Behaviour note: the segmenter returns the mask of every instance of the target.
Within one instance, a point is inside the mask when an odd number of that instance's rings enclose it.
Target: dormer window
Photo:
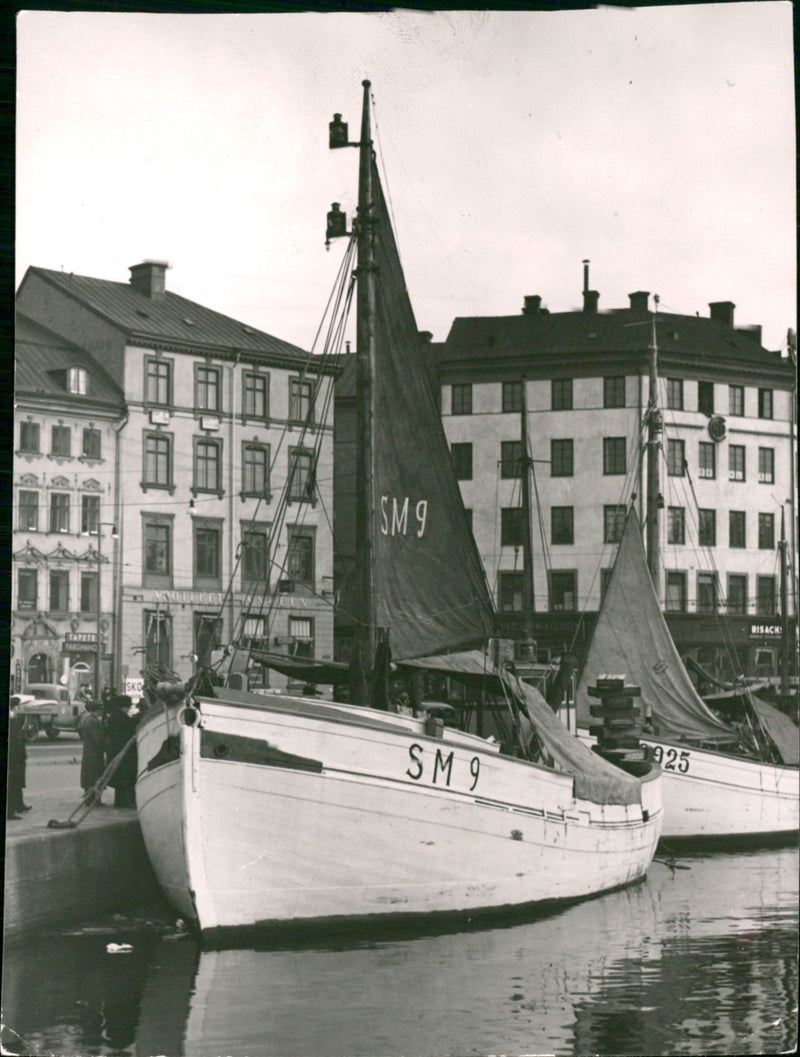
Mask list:
[[[78,395],[86,395],[88,387],[88,377],[86,369],[82,367],[69,367],[67,375],[68,391],[73,394]]]

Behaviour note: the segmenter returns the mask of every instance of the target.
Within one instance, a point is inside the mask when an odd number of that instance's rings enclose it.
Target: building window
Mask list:
[[[145,401],[150,404],[163,405],[168,405],[172,403],[172,365],[170,361],[147,357],[145,361]]]
[[[313,589],[315,580],[314,571],[314,538],[312,533],[289,529],[286,565],[286,574],[294,582]]]
[[[143,519],[144,581],[145,586],[170,586],[172,570],[172,526],[169,522],[147,519]]]
[[[502,383],[502,412],[521,412],[523,404],[523,383],[520,381],[506,381]]]
[[[244,443],[243,448],[242,494],[246,496],[257,496],[269,499],[269,474],[270,452],[269,446],[256,443]]]
[[[503,441],[501,444],[501,479],[520,478],[522,474],[523,450],[523,446],[521,441]]]
[[[709,417],[713,415],[714,411],[714,383],[709,381],[698,381],[698,411]]]
[[[551,507],[551,538],[552,544],[574,544],[574,508],[571,506]]]
[[[455,474],[457,480],[471,480],[473,475],[472,456],[472,443],[453,443],[451,446],[451,452]]]
[[[315,490],[313,467],[313,452],[298,448],[289,448],[289,455],[290,478],[289,487],[289,499],[293,501],[308,501],[313,502]]]
[[[603,475],[624,475],[626,471],[626,439],[622,437],[605,437],[603,441]]]
[[[296,424],[308,424],[313,423],[314,419],[312,397],[313,399],[313,382],[294,377],[290,379],[289,408],[289,421]]]
[[[773,390],[766,388],[758,388],[758,417],[765,419],[773,419]]]
[[[86,533],[97,534],[99,530],[100,512],[100,497],[96,495],[83,495],[81,498],[81,532]]]
[[[266,421],[269,417],[269,374],[245,372],[243,380],[243,417]]]
[[[196,613],[194,615],[194,651],[198,665],[209,665],[211,661],[213,651],[220,648],[222,641],[222,618],[215,614]]]
[[[521,507],[501,508],[501,545],[518,547],[523,545],[525,533],[525,512]]]
[[[668,524],[667,543],[675,545],[681,545],[685,544],[685,511],[683,507],[670,506],[668,509]]]
[[[683,410],[684,405],[683,394],[683,379],[667,378],[666,383],[666,405],[668,409],[677,410]]]
[[[734,481],[745,481],[745,445],[729,445],[729,480]]]
[[[667,611],[674,612],[686,612],[686,573],[681,571],[667,571],[666,575],[665,594],[665,607]]]
[[[472,414],[472,386],[470,383],[452,384],[451,399],[451,413],[454,415],[467,415]]]
[[[145,649],[145,665],[163,665],[167,667],[172,667],[172,620],[171,615],[160,610],[144,610]]]
[[[36,610],[38,606],[38,573],[36,569],[17,569],[17,609],[22,610]]]
[[[218,525],[195,520],[193,525],[194,529],[194,574],[195,582],[204,586],[219,585],[221,574],[221,530]]]
[[[727,580],[727,613],[733,613],[742,614],[747,612],[747,576],[739,574],[729,574]]]
[[[70,427],[59,425],[53,425],[51,431],[51,450],[50,454],[55,457],[69,457],[71,453],[71,431]]]
[[[101,435],[100,430],[87,427],[83,429],[82,438],[82,457],[86,459],[101,459]]]
[[[717,578],[715,573],[697,573],[697,602],[696,611],[699,613],[712,613],[717,611]]]
[[[556,477],[569,476],[573,476],[574,472],[574,464],[573,439],[560,439],[558,440],[551,440],[551,476]]]
[[[746,548],[746,512],[731,510],[729,513],[729,547],[734,548]]]
[[[604,534],[603,538],[605,543],[617,543],[621,541],[624,529],[626,512],[626,507],[623,505],[604,505]]]
[[[88,377],[86,369],[82,367],[69,367],[67,374],[68,391],[72,394],[77,395],[87,395],[87,385]]]
[[[700,509],[698,512],[698,541],[700,546],[708,547],[712,547],[716,546],[716,511],[713,509]]]
[[[774,462],[774,449],[759,447],[759,483],[774,483],[775,479]]]
[[[167,488],[172,486],[172,434],[154,432],[144,434],[144,446],[145,452],[143,485],[147,487],[156,487]]]
[[[739,385],[729,385],[729,414],[733,416],[744,416],[744,387]]]
[[[242,528],[242,573],[243,589],[256,584],[267,586],[269,579],[269,532],[267,527],[247,526]]]
[[[26,453],[37,454],[40,452],[40,427],[39,423],[27,421],[20,422],[20,452]]]
[[[712,442],[699,442],[699,478],[714,479],[716,475],[716,445]]]
[[[18,494],[18,529],[21,531],[38,531],[38,514],[39,496],[37,492],[24,490],[20,490]]]
[[[289,636],[292,640],[290,650],[291,654],[298,657],[313,658],[314,654],[314,632],[313,619],[308,617],[299,617],[289,616],[288,627]]]
[[[199,364],[195,364],[195,409],[202,411],[216,412],[220,410],[220,385],[221,377],[219,368]]]
[[[626,401],[626,380],[624,376],[606,376],[604,379],[604,408],[618,408],[625,407]]]
[[[551,410],[571,410],[573,407],[573,381],[570,377],[566,379],[552,379],[551,384]]]
[[[758,518],[758,545],[759,549],[775,549],[774,513],[759,513]]]
[[[194,489],[199,492],[221,492],[221,440],[208,438],[195,438],[194,465]]]
[[[681,477],[685,475],[685,442],[681,440],[668,439],[667,444],[667,466],[669,475]]]
[[[501,613],[522,612],[523,608],[524,588],[524,574],[520,572],[499,572],[498,577],[498,607]]]
[[[52,493],[50,499],[50,523],[49,532],[66,533],[70,531],[69,519],[70,507],[70,495],[61,493]]]
[[[69,575],[68,571],[58,570],[51,570],[49,576],[50,598],[49,608],[51,612],[67,613],[69,609]]]
[[[759,575],[756,579],[756,611],[757,615],[766,616],[774,616],[776,611],[776,582],[774,576],[763,576]]]
[[[573,570],[567,571],[563,570],[555,571],[550,572],[549,580],[550,592],[550,611],[564,611],[574,612],[577,608],[577,573]]]
[[[83,614],[97,614],[99,611],[99,578],[97,572],[82,572],[80,579],[80,612]]]
[[[269,644],[267,638],[267,629],[266,618],[262,616],[247,615],[244,619],[240,644],[244,647],[267,648]]]

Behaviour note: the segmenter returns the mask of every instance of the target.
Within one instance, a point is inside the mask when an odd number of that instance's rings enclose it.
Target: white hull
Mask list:
[[[663,840],[705,838],[719,840],[741,838],[789,838],[798,834],[800,781],[798,768],[739,758],[717,751],[693,748],[677,742],[658,740],[642,736],[641,741],[653,748],[655,759],[661,765],[664,818],[661,836]],[[579,731],[582,740],[591,745],[597,739]]]
[[[637,881],[645,875],[660,835],[662,813],[658,770],[642,783],[642,804],[600,805],[574,798],[572,776],[499,754],[498,747],[472,735],[445,728],[444,738],[428,737],[421,719],[307,699],[263,697],[258,705],[203,699],[189,726],[180,710],[153,712],[140,723],[137,801],[145,843],[159,881],[171,902],[203,930],[328,919],[442,914],[514,907],[547,901],[578,899]],[[179,739],[180,757],[146,769],[170,733]]]

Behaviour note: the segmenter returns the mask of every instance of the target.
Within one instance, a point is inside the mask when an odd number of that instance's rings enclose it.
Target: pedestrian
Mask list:
[[[7,788],[7,820],[19,820],[24,812],[30,810],[30,806],[24,803],[23,793],[26,783],[26,765],[27,751],[24,730],[24,718],[18,711],[18,702],[12,697],[9,709],[9,732],[7,766],[8,771]]]
[[[106,726],[105,737],[106,751],[109,762],[119,753],[135,734],[137,724],[127,711],[133,706],[129,695],[118,695],[110,698],[106,710]],[[115,807],[136,807],[135,796],[135,786],[137,771],[137,756],[136,741],[132,742],[110,779],[109,783],[115,791]]]
[[[97,702],[90,699],[86,701],[86,708],[78,722],[78,733],[82,743],[80,782],[85,796],[102,776],[106,766],[106,755],[105,732],[101,708],[103,707]],[[102,804],[102,790],[96,799],[96,804]]]

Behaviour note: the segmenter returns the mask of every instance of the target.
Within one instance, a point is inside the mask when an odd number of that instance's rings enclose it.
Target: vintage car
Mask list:
[[[63,730],[76,731],[79,719],[85,708],[84,702],[79,698],[73,699],[68,689],[56,683],[33,683],[28,685],[24,694],[15,695],[19,698],[17,712],[24,717],[24,732],[28,740],[34,740],[38,735],[40,730],[44,730],[50,739],[56,739]]]

